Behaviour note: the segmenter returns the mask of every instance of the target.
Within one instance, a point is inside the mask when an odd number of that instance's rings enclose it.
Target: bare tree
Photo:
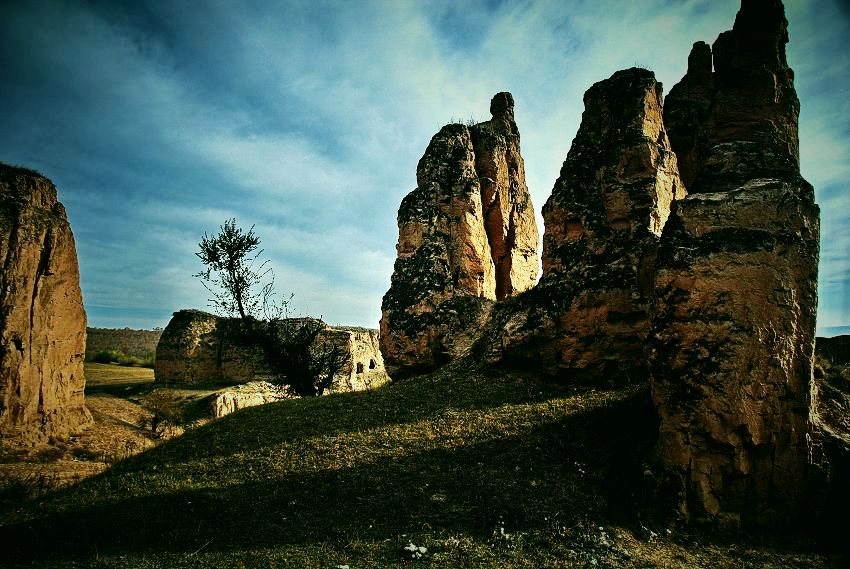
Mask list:
[[[210,236],[205,233],[199,245],[200,251],[196,254],[207,269],[196,274],[213,297],[208,300],[223,315],[237,318],[223,328],[228,337],[237,344],[261,353],[275,382],[286,387],[292,393],[302,396],[319,396],[331,386],[335,375],[341,370],[345,360],[345,355],[339,345],[331,341],[321,341],[319,336],[326,327],[320,319],[287,319],[290,299],[275,301],[274,275],[266,260],[261,259],[260,239],[254,232],[254,225],[246,232],[237,226],[235,218],[230,218],[220,228],[220,233]]]
[[[254,225],[246,232],[237,227],[235,217],[227,220],[220,227],[220,233],[210,237],[206,232],[199,244],[200,250],[196,254],[207,268],[193,276],[200,277],[203,285],[213,295],[209,303],[229,316],[238,316],[244,320],[250,317],[258,318],[260,310],[267,304],[273,291],[273,274],[267,260],[260,260],[263,250],[259,249],[260,239],[254,232]],[[271,279],[263,285],[262,281],[271,275]]]

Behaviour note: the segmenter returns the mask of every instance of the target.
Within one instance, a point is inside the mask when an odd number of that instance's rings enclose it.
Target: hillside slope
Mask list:
[[[657,427],[645,387],[598,389],[556,386],[518,375],[453,366],[430,375],[368,392],[289,401],[243,410],[118,464],[110,471],[31,505],[0,513],[0,542],[5,544],[0,565],[59,567],[398,567],[410,565],[409,543],[428,549],[415,564],[424,567],[828,567],[842,560],[820,548],[810,537],[734,537],[683,531],[655,520],[664,519],[664,502],[649,490],[657,485],[651,460]]]

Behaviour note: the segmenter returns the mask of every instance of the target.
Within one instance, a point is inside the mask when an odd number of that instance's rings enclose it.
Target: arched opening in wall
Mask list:
[[[362,363],[357,363],[356,366],[356,373],[359,374],[363,373],[364,371],[364,364]]]
[[[376,363],[374,359],[370,359],[369,368],[370,369],[375,369],[376,367]]]

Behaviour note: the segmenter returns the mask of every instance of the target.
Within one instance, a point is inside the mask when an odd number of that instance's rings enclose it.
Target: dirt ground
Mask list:
[[[150,391],[154,380],[152,368],[124,367],[108,364],[87,363],[85,367],[87,380],[86,403],[94,419],[94,423],[81,432],[73,435],[66,441],[55,441],[54,445],[24,449],[0,449],[0,484],[18,480],[35,497],[102,472],[119,460],[133,455],[153,446],[165,437],[155,438],[150,429],[151,412],[142,407],[142,397]]]

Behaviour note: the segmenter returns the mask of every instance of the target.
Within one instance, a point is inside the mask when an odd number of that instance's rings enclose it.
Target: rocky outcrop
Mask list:
[[[175,313],[163,332],[156,350],[155,377],[158,383],[244,383],[269,376],[261,354],[235,341],[233,333],[235,320],[218,316],[197,310],[182,310]],[[332,391],[359,391],[384,381],[385,371],[383,360],[378,344],[377,330],[351,327],[331,327],[318,320],[308,319],[323,328],[316,339],[317,342],[329,342],[339,347],[345,357],[342,368],[335,377]],[[280,323],[285,326],[303,325],[307,319],[287,319]]]
[[[674,199],[681,199],[685,194],[663,125],[661,88],[650,71],[636,68],[617,72],[610,78],[594,85],[585,93],[582,122],[551,195],[544,207],[543,275],[536,291],[522,300],[498,309],[494,328],[484,338],[498,342],[487,349],[490,361],[517,361],[544,366],[542,371],[587,379],[646,378],[643,345],[650,329],[653,307],[653,272],[659,237]]]
[[[785,45],[788,40],[787,22],[781,0],[744,0],[732,30],[722,33],[710,48],[705,42],[695,43],[690,56],[687,74],[670,92],[665,105],[665,121],[673,148],[678,155],[681,174],[689,193],[727,191],[756,178],[794,176],[799,173],[799,152],[798,129],[799,102],[793,84],[793,73],[786,62]]]
[[[460,341],[464,330],[470,330],[485,318],[491,301],[512,295],[532,287],[537,279],[537,230],[529,194],[524,179],[524,167],[519,147],[519,135],[513,116],[513,100],[509,92],[495,95],[491,105],[492,120],[469,127],[462,124],[449,124],[433,137],[417,167],[417,188],[405,197],[398,212],[399,237],[396,262],[390,288],[382,301],[381,348],[391,374],[396,377],[418,369],[432,367],[461,353],[470,343]]]
[[[785,60],[786,22],[779,1],[744,1],[732,31],[721,34],[713,47],[715,72],[709,73],[705,44],[696,44],[684,82],[671,91],[665,116],[669,121],[675,151],[679,143],[690,196],[676,204],[662,235],[655,279],[657,314],[649,348],[653,398],[660,416],[659,456],[682,481],[681,511],[685,516],[726,525],[765,525],[786,523],[803,510],[808,445],[810,398],[816,308],[819,220],[812,187],[799,177],[797,165],[797,100]],[[701,97],[710,91],[710,103]]]
[[[63,438],[91,422],[91,417],[84,403],[85,380],[83,366],[86,338],[86,319],[79,282],[79,273],[74,239],[63,205],[58,201],[56,189],[50,181],[37,173],[0,164],[0,258],[3,262],[0,278],[0,436],[8,442],[30,444],[46,441],[51,437]]]
[[[330,341],[341,348],[345,358],[341,371],[335,378],[334,391],[361,391],[380,385],[386,381],[386,370],[379,344],[379,335],[377,330],[354,327],[330,327],[319,337],[325,341]]]
[[[498,93],[492,100],[490,110],[493,119],[470,127],[475,158],[475,168],[481,187],[481,198],[486,234],[495,271],[495,299],[500,300],[531,288],[536,284],[538,273],[538,233],[529,191],[525,182],[524,162],[520,153],[519,134],[514,118],[514,100],[510,93]]]

